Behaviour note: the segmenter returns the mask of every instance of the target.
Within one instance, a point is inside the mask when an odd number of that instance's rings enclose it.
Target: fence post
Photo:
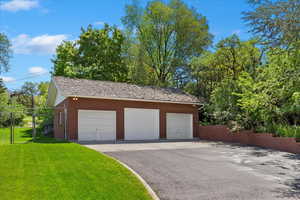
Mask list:
[[[13,144],[13,125],[12,122],[13,124],[12,119],[12,112],[10,112],[10,144]]]
[[[11,94],[10,93],[10,97],[9,102],[11,107],[10,108],[10,144],[13,144],[14,142],[14,132],[13,128],[14,124],[13,118],[13,114],[12,110],[13,106],[12,101],[12,97],[15,95]]]

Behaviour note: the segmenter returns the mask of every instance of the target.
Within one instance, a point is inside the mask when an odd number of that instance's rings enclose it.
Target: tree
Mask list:
[[[49,84],[49,82],[40,82],[37,87],[38,87],[38,95],[41,96],[47,96],[48,92]]]
[[[36,88],[37,90],[35,98],[36,106],[38,107],[37,110],[42,109],[46,109],[47,107],[46,103],[47,99],[48,93],[49,82],[39,82],[41,83],[37,84]]]
[[[240,108],[240,114],[244,117],[241,117],[240,123],[244,128],[249,129],[253,129],[257,127],[262,125],[266,121],[270,121],[270,114],[274,109],[271,102],[272,100],[267,93],[263,93],[258,87],[261,83],[256,83],[257,79],[251,77],[249,73],[244,72],[238,77],[237,84],[240,90],[233,93],[237,99],[234,106]]]
[[[2,93],[0,93],[0,127],[6,126],[5,125],[6,123],[9,119],[9,110],[8,112],[9,108],[8,107],[9,97],[8,93],[6,91]]]
[[[259,37],[266,50],[266,54],[265,63],[255,78],[247,76],[242,77],[238,82],[243,92],[236,94],[240,97],[238,104],[244,113],[250,117],[253,126],[271,127],[268,129],[276,132],[273,127],[284,124],[288,126],[295,125],[299,125],[300,117],[300,111],[298,94],[300,90],[300,84],[299,80],[300,72],[300,19],[300,0],[277,0],[273,1],[267,0],[262,0],[258,1],[252,0],[248,0],[253,7],[252,11],[244,12],[244,19],[249,25],[253,34]]]
[[[231,78],[225,78],[225,79],[221,81],[219,85],[213,90],[211,96],[209,109],[212,114],[214,119],[217,123],[230,125],[232,121],[233,122],[239,121],[240,115],[240,109],[237,105],[237,102],[239,98],[234,94],[241,90],[240,89],[236,83],[236,80],[235,80]]]
[[[7,108],[5,107],[7,107],[8,99],[7,91],[5,87],[2,79],[0,77],[0,126],[1,128],[6,120],[7,120],[8,116],[6,112]]]
[[[275,124],[282,124],[297,125],[300,120],[300,109],[298,99],[298,94],[300,90],[300,82],[299,78],[300,74],[299,66],[295,66],[288,52],[280,55],[269,52],[267,55],[267,63],[261,70],[259,74],[256,78],[252,78],[249,74],[245,74],[239,78],[238,84],[241,89],[241,92],[236,94],[239,98],[237,106],[241,108],[244,116],[249,119],[248,122],[249,127],[253,128],[260,126],[271,126]]]
[[[203,98],[208,102],[210,98],[212,92],[224,77],[224,73],[223,73],[222,69],[217,66],[215,60],[215,54],[211,52],[205,52],[204,54],[198,57],[194,57],[191,61],[190,67],[191,69],[191,76],[193,81],[191,81],[186,85],[185,90],[192,94]]]
[[[126,31],[125,34],[125,40],[123,48],[123,52],[125,59],[126,66],[128,67],[128,82],[141,85],[155,85],[155,75],[153,69],[145,65],[145,61],[147,58],[144,51],[142,51],[140,46],[128,31]]]
[[[38,93],[38,85],[36,83],[30,82],[25,82],[21,90],[23,94],[31,99],[31,101],[30,114],[32,115],[32,119],[33,135],[32,133],[34,140],[36,137],[36,120],[35,122],[36,116],[35,98],[35,97]]]
[[[145,8],[141,8],[138,4],[138,1],[134,1],[133,4],[126,6],[126,15],[122,19],[123,24],[132,32],[137,41],[135,44],[139,46],[138,50],[144,53],[140,53],[146,57],[142,60],[144,65],[151,69],[155,75],[157,85],[167,86],[172,84],[172,80],[176,80],[176,76],[179,77],[178,74],[187,67],[190,60],[193,56],[199,56],[211,43],[212,36],[209,33],[206,18],[179,0],[172,0],[167,3],[163,3],[162,1],[150,1]]]
[[[4,93],[6,90],[6,88],[3,82],[3,80],[4,79],[0,78],[0,94]]]
[[[251,32],[255,35],[261,38],[263,44],[274,47],[291,47],[296,44],[297,44],[299,48],[300,32],[300,0],[277,0],[273,1],[269,0],[249,0],[249,3],[253,6],[254,10],[245,12],[243,18],[248,24],[251,28]]]
[[[53,109],[49,108],[46,103],[48,94],[49,82],[40,82],[38,85],[38,94],[35,98],[36,103],[37,107],[37,112],[38,118],[40,121],[39,126],[40,128],[44,128],[46,126],[53,124]]]
[[[6,35],[2,33],[0,33],[0,75],[3,72],[7,72],[9,68],[9,60],[11,57],[12,53],[11,48],[10,50],[11,45]]]
[[[124,62],[124,58],[122,52],[122,46],[124,42],[124,37],[121,31],[115,27],[111,27],[106,24],[103,29],[94,29],[91,25],[86,28],[88,29],[82,29],[79,39],[74,42],[64,42],[56,49],[56,56],[53,60],[54,66],[53,75],[60,76],[83,78],[98,80],[121,81],[126,81],[128,70]]]
[[[220,41],[216,46],[217,49],[215,53],[215,65],[219,67],[224,73],[225,77],[231,77],[236,80],[240,72],[246,71],[254,75],[256,69],[261,62],[262,55],[260,49],[256,48],[257,42],[256,40],[241,41],[238,36],[234,34],[231,36]]]
[[[248,72],[254,78],[257,74],[257,69],[261,64],[262,56],[262,52],[257,46],[257,41],[253,39],[245,41],[241,41],[237,35],[233,35],[229,37],[222,40],[217,43],[214,52],[207,52],[198,57],[194,57],[191,62],[190,66],[191,70],[192,81],[187,85],[186,90],[198,96],[204,97],[208,102],[211,96],[212,91],[218,87],[222,81],[222,80],[229,79],[237,80],[241,72]]]
[[[77,74],[75,73],[78,69],[76,71],[75,63],[75,59],[78,54],[78,50],[76,47],[76,42],[70,41],[63,41],[56,49],[56,54],[55,58],[52,61],[54,65],[53,74],[53,75],[57,76],[76,77]]]
[[[229,125],[234,130],[249,129],[293,137],[299,137],[300,113],[300,45],[300,29],[299,25],[300,19],[300,0],[249,0],[254,7],[254,11],[244,12],[244,19],[248,22],[252,29],[251,30],[256,37],[247,41],[242,41],[235,35],[226,38],[217,43],[213,52],[208,52],[200,56],[193,58],[190,66],[193,81],[188,84],[186,90],[190,91],[194,94],[205,97],[208,103],[204,106],[205,122],[223,124]]]
[[[6,127],[10,125],[11,125],[11,113],[14,123],[14,125],[21,125],[24,117],[25,116],[24,112],[25,108],[22,104],[20,104],[16,101],[16,97],[11,97],[14,96],[7,91],[6,91],[2,93],[0,93],[0,127]]]

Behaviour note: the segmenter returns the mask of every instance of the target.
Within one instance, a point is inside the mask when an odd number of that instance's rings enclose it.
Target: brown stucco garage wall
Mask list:
[[[229,142],[239,143],[241,144],[258,146],[268,148],[289,152],[294,153],[300,153],[300,142],[296,142],[295,138],[277,137],[273,137],[273,135],[269,133],[254,133],[251,131],[244,131],[236,133],[231,133],[229,129],[225,126],[221,125],[214,125],[210,126],[199,126],[199,135],[200,139],[216,141]]]
[[[116,126],[117,136],[116,136],[118,140],[124,140],[124,108],[137,108],[156,109],[160,109],[160,138],[162,139],[166,138],[166,113],[186,113],[193,114],[193,136],[198,137],[198,107],[188,104],[163,103],[134,101],[116,100],[101,99],[85,98],[78,98],[78,100],[74,100],[70,97],[63,102],[67,105],[67,134],[69,140],[78,140],[78,110],[82,109],[93,110],[114,110],[117,114],[116,119],[117,123]]]

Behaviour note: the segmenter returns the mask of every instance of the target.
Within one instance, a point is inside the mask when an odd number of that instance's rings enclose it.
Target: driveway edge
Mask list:
[[[105,155],[111,158],[119,163],[126,168],[138,178],[139,180],[144,186],[150,195],[153,199],[154,200],[160,200],[160,199],[154,191],[150,186],[139,174],[126,164],[119,160],[113,157],[106,154]]]

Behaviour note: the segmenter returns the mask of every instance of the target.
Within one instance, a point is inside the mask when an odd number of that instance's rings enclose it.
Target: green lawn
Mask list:
[[[0,145],[0,200],[22,199],[39,200],[41,199],[46,200],[51,199],[60,200],[71,199],[86,200],[90,199],[123,200],[147,200],[151,198],[144,187],[134,175],[114,160],[104,155],[74,143],[60,142],[53,139],[41,138],[34,143],[32,141],[25,144],[18,144],[10,145],[8,144]],[[15,130],[22,135],[23,129]]]
[[[25,143],[32,140],[31,133],[31,128],[15,128],[14,141],[16,143]],[[0,145],[3,144],[9,144],[10,142],[10,128],[0,128]]]

